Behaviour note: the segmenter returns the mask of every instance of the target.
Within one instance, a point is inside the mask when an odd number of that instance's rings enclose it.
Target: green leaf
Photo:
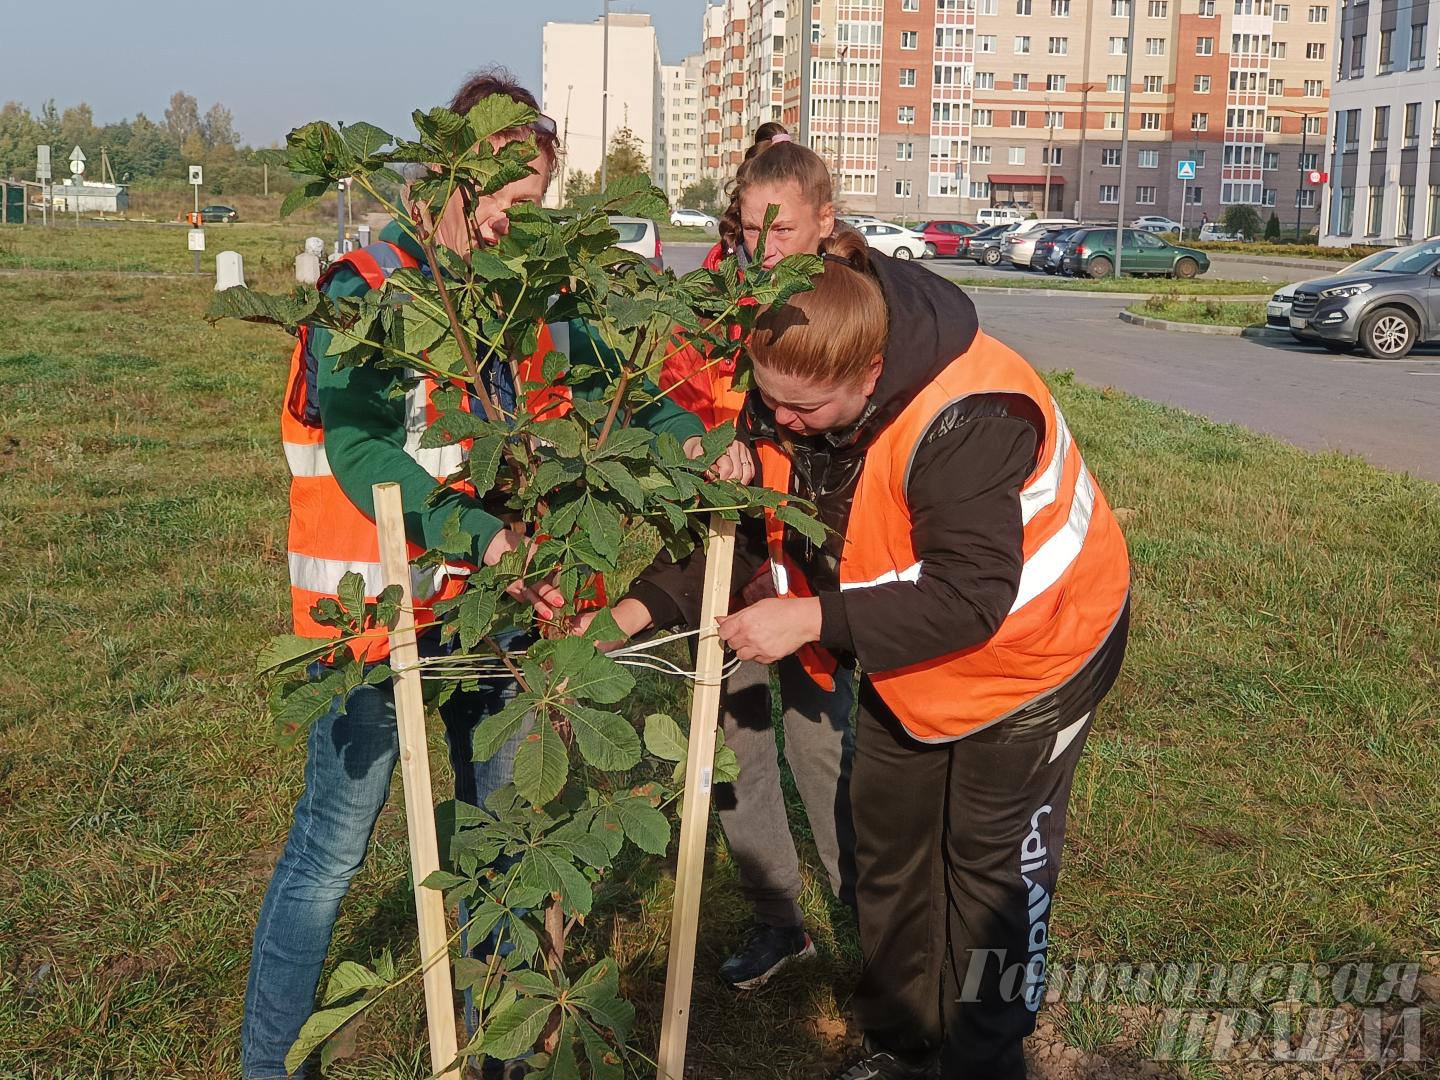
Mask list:
[[[539,998],[520,998],[484,1026],[484,1049],[489,1056],[502,1060],[518,1057],[533,1047],[555,1006],[553,1002]]]
[[[534,121],[538,115],[534,109],[503,94],[492,94],[481,99],[465,116],[474,142],[479,143],[487,140],[492,136],[512,130]]]
[[[633,727],[618,714],[579,706],[566,706],[565,713],[571,722],[581,754],[593,766],[605,771],[621,771],[633,767],[640,759],[640,741]]]
[[[339,583],[337,594],[340,603],[347,613],[354,617],[358,617],[363,613],[365,604],[365,578],[354,570],[344,574]]]
[[[579,425],[569,418],[541,420],[530,429],[534,435],[545,443],[550,444],[560,456],[570,458],[579,456],[585,440]]]
[[[654,713],[647,716],[644,722],[644,743],[647,750],[655,756],[668,761],[685,761],[688,751],[688,742],[683,732],[676,721],[667,714]]]
[[[499,597],[496,593],[477,587],[468,588],[458,609],[458,629],[462,646],[467,651],[474,649],[489,632],[493,623]]]
[[[589,1024],[581,1023],[579,1029],[591,1070],[591,1080],[623,1080],[624,1074],[623,1060],[615,1048],[608,1043]]]
[[[787,504],[775,510],[776,517],[782,522],[816,545],[824,544],[828,533],[826,526],[817,519],[799,507]]]
[[[302,183],[288,193],[282,202],[280,213],[281,218],[287,217],[299,210],[314,203],[328,193],[331,188],[331,183],[323,179],[313,179]]]
[[[461,885],[467,884],[470,879],[442,870],[435,870],[428,875],[421,884],[423,887],[443,892]]]
[[[575,1048],[575,1026],[573,1020],[566,1017],[557,1033],[559,1040],[554,1051],[549,1060],[536,1076],[535,1080],[580,1080],[580,1073]]]
[[[333,708],[338,698],[342,701],[366,679],[362,664],[352,660],[330,670],[320,679],[303,683],[291,689],[272,702],[271,713],[282,747],[292,746],[305,736],[310,726]]]
[[[595,651],[578,674],[567,685],[567,692],[574,696],[603,704],[612,704],[625,698],[634,688],[635,680],[628,670],[604,653]],[[594,649],[593,644],[581,641]]]
[[[354,961],[343,961],[338,965],[328,981],[322,1005],[329,1006],[355,993],[370,989],[382,989],[386,984],[378,975]]]
[[[628,838],[644,851],[656,855],[664,855],[668,849],[671,833],[669,820],[646,800],[637,796],[617,800],[614,804],[621,824]]]
[[[302,1027],[298,1037],[287,1053],[285,1059],[286,1072],[296,1072],[309,1056],[347,1022],[367,1006],[371,999],[362,998],[344,1005],[318,1011],[312,1014]]]
[[[342,128],[342,136],[347,146],[357,158],[369,158],[393,141],[393,136],[374,125],[364,122],[359,122]]]
[[[486,761],[493,757],[507,741],[511,739],[530,716],[540,700],[536,694],[521,692],[498,712],[482,720],[476,729],[473,738],[473,756],[475,761]]]
[[[471,481],[477,492],[482,498],[494,489],[504,450],[504,437],[497,435],[490,435],[484,438],[476,439],[472,444],[469,461],[469,469]]]
[[[535,806],[542,806],[549,802],[559,793],[567,778],[569,769],[568,755],[563,742],[550,723],[541,721],[521,742],[516,753],[514,767],[514,783],[519,792]]]
[[[701,439],[702,459],[706,465],[714,462],[735,440],[735,425],[733,421],[727,421],[722,424],[706,431]]]
[[[571,998],[576,1001],[603,1000],[617,996],[619,992],[619,964],[613,957],[607,956],[591,966],[575,981],[571,991]]]
[[[634,1020],[635,1013],[634,1008],[630,1003],[618,997],[612,997],[607,999],[598,998],[584,1003],[583,1008],[590,1020],[599,1026],[614,1032],[616,1039],[623,1044],[627,1039]]]
[[[637,480],[624,466],[615,461],[602,460],[591,463],[587,471],[589,475],[598,478],[603,485],[618,494],[635,509],[643,509],[645,501],[644,492]]]
[[[333,641],[304,637],[297,635],[280,635],[269,639],[257,658],[256,675],[288,667],[301,660],[311,660],[335,648]]]

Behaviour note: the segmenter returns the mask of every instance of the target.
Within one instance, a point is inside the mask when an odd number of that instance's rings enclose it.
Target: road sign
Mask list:
[[[69,167],[73,175],[80,175],[84,173],[86,158],[82,149],[77,145],[72,150],[69,161]]]
[[[1197,164],[1195,160],[1179,160],[1177,163],[1177,179],[1186,180],[1194,180],[1196,177],[1196,166]]]
[[[1328,173],[1320,170],[1312,169],[1307,172],[1306,176],[1306,180],[1309,184],[1316,185],[1322,184],[1328,181]]]
[[[203,184],[203,167],[199,165],[189,165],[189,184],[198,186]]]
[[[205,250],[205,234],[203,229],[190,229],[188,232],[188,250],[195,252],[200,252]]]
[[[51,157],[51,146],[41,144],[37,148],[36,180],[48,180],[52,178]]]

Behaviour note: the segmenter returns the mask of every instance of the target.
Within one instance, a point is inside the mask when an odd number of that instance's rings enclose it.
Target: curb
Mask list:
[[[1127,310],[1123,310],[1118,313],[1119,320],[1140,327],[1174,332],[1218,336],[1229,336],[1268,339],[1272,333],[1267,327],[1250,326],[1244,327],[1220,326],[1165,320],[1136,314]]]
[[[1207,255],[1217,258],[1232,259],[1253,264],[1312,270],[1340,270],[1349,264],[1315,259],[1285,258],[1279,256],[1247,255],[1241,253],[1221,251],[1206,251]]]
[[[959,283],[949,278],[956,287],[968,292],[981,292],[1005,295],[1030,295],[1050,297],[1074,297],[1123,300],[1145,300],[1158,294],[1155,290],[1135,293],[1125,292],[1105,292],[1081,290],[1006,287],[1002,286],[978,286]],[[1268,301],[1272,294],[1186,294],[1180,294],[1184,299],[1247,302],[1259,302]]]

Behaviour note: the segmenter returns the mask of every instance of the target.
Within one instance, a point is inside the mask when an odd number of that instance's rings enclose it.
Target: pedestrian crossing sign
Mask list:
[[[1194,180],[1196,177],[1196,160],[1179,160],[1177,163],[1177,178],[1183,180]]]

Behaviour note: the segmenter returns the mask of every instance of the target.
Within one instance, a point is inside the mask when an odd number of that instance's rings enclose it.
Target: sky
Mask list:
[[[86,101],[100,124],[133,117],[138,111],[160,121],[172,93],[180,89],[196,97],[202,113],[217,101],[232,111],[241,140],[257,147],[281,143],[289,129],[311,120],[368,121],[401,135],[411,134],[410,111],[446,102],[470,70],[496,63],[509,67],[539,98],[541,90],[541,33],[545,21],[595,21],[604,0],[430,0],[427,4],[352,0],[327,5],[307,0],[260,0],[226,5],[157,0],[126,4],[73,0],[61,7],[0,0],[0,102],[18,101],[35,111],[51,97],[60,109]],[[650,13],[657,28],[663,62],[672,63],[699,49],[704,0],[613,0],[611,11]],[[418,38],[432,43],[389,55],[386,48],[413,23]],[[191,36],[182,28],[192,25],[201,28]]]

